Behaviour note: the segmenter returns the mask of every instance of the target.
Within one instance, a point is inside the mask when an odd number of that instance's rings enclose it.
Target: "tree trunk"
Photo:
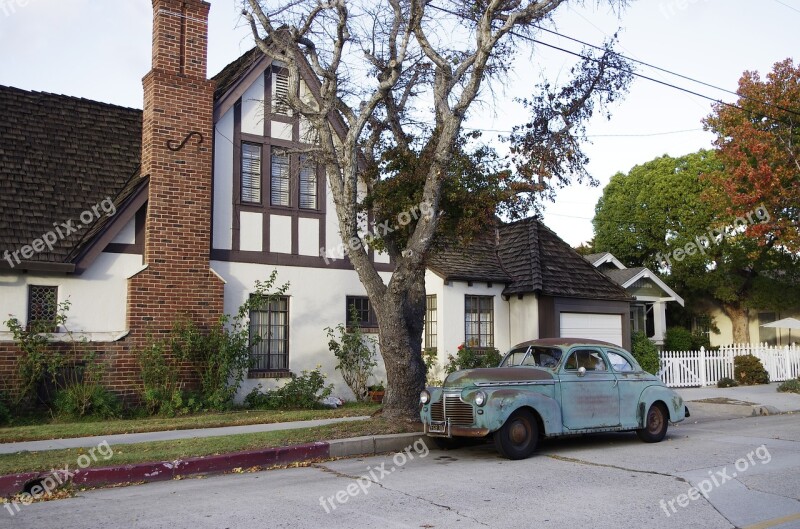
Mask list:
[[[731,320],[732,326],[733,343],[743,343],[750,344],[749,319],[749,309],[743,306],[739,303],[731,304],[725,303],[721,305],[722,312]]]
[[[420,391],[424,388],[426,368],[421,354],[424,325],[425,297],[424,271],[408,276],[407,285],[394,285],[399,288],[388,289],[378,314],[381,352],[384,360],[387,376],[387,389],[383,404],[383,415],[389,418],[419,421],[418,399]]]

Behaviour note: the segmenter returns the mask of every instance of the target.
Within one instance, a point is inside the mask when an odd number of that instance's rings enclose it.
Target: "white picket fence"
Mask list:
[[[769,374],[770,382],[780,382],[800,376],[800,347],[796,344],[792,346],[778,346],[739,344],[721,347],[717,350],[706,350],[702,348],[698,351],[665,351],[660,353],[660,370],[658,375],[667,387],[690,387],[714,385],[723,377],[733,378],[733,360],[735,356],[751,354],[759,358]]]

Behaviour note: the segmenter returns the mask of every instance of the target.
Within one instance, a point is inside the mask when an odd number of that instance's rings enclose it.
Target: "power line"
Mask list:
[[[730,90],[713,85],[667,69],[614,52],[611,53],[627,61],[635,63],[709,87],[770,107],[799,116],[799,112],[742,95]],[[752,114],[753,112],[735,104],[725,102],[719,99],[648,76],[629,69],[618,68],[619,70],[634,76],[665,86],[720,104],[734,108]],[[534,38],[512,31],[509,33],[526,41],[538,44],[590,61],[599,62],[599,60]],[[581,44],[594,49],[606,51],[605,48],[560,33],[540,26],[534,26],[538,29]],[[462,18],[466,18],[458,13],[429,3],[431,8]],[[765,116],[774,121],[786,124],[784,121],[770,116]]]
[[[786,7],[799,13],[800,13],[800,9],[798,9],[788,4],[787,4],[780,0],[773,0],[776,2]]]

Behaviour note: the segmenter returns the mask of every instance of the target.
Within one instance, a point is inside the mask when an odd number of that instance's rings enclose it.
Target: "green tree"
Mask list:
[[[661,272],[674,289],[686,299],[689,305],[710,301],[719,307],[732,321],[734,342],[749,342],[749,313],[752,308],[780,310],[797,304],[800,299],[797,258],[764,244],[746,235],[742,223],[753,224],[760,222],[757,214],[743,219],[721,211],[713,199],[716,192],[714,184],[703,176],[723,169],[714,151],[702,151],[678,158],[665,156],[635,167],[627,174],[619,173],[613,176],[597,205],[594,220],[596,251],[609,251],[628,266],[646,266]]]

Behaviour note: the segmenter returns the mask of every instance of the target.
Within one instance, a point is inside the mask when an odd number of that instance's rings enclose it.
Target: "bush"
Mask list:
[[[694,342],[692,333],[687,329],[680,327],[671,327],[666,330],[664,340],[664,350],[669,351],[688,351],[693,350],[695,344]]]
[[[445,368],[445,372],[449,374],[459,370],[480,368],[497,367],[502,359],[501,355],[497,349],[476,349],[460,344],[456,356],[448,355],[448,362]]]
[[[281,387],[273,390],[264,390],[260,384],[254,388],[244,399],[245,404],[248,408],[259,409],[275,409],[298,408],[309,409],[322,407],[318,401],[330,395],[333,389],[333,384],[325,385],[325,377],[319,367],[312,371],[303,371],[300,376],[292,375],[291,379]]]
[[[800,379],[791,379],[784,382],[778,386],[777,391],[780,392],[789,392],[796,393],[800,394]]]
[[[423,357],[426,368],[426,386],[436,386],[434,387],[442,386],[444,377],[443,370],[438,361],[438,354],[436,348],[423,349]]]
[[[336,356],[338,363],[335,368],[340,371],[345,382],[354,394],[357,401],[362,402],[368,400],[368,382],[376,365],[375,358],[375,350],[376,342],[373,338],[364,336],[358,323],[359,315],[355,305],[351,305],[350,310],[352,324],[349,329],[343,324],[338,324],[335,330],[328,327],[324,328],[329,339],[328,346],[330,351]],[[338,340],[335,334],[338,333]]]
[[[632,334],[631,339],[632,344],[631,348],[631,352],[641,367],[646,371],[652,374],[657,374],[660,369],[660,362],[658,349],[654,343],[647,337],[645,333],[641,331],[637,331]]]
[[[724,378],[719,379],[717,383],[717,388],[722,388],[735,387],[739,385],[735,380],[727,377],[722,377]]]
[[[105,419],[120,417],[122,410],[122,405],[117,396],[102,386],[97,384],[92,385],[74,384],[57,392],[54,401],[54,407],[56,414],[62,417],[79,418],[90,416]]]
[[[179,365],[175,358],[166,354],[164,341],[155,341],[150,337],[145,347],[137,351],[137,355],[142,383],[142,400],[146,408],[147,413],[151,415],[159,414],[173,416],[179,413],[183,407],[182,383],[180,381]]]
[[[739,384],[746,385],[766,384],[770,382],[768,372],[764,369],[763,365],[759,359],[753,355],[743,355],[734,357],[734,378]]]
[[[6,425],[10,423],[12,418],[10,410],[8,404],[7,398],[4,393],[0,393],[0,426]]]

